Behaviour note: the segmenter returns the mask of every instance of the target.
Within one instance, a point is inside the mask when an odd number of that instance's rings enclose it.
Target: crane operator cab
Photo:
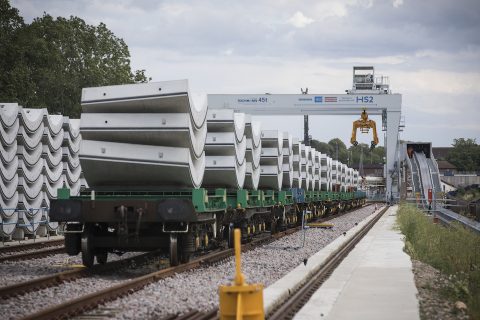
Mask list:
[[[356,139],[357,129],[360,129],[361,134],[362,133],[369,133],[369,129],[373,129],[373,141],[372,139],[370,148],[373,149],[379,142],[379,141],[376,128],[376,122],[368,119],[368,115],[366,111],[366,109],[364,109],[361,115],[361,119],[357,120],[353,122],[353,127],[352,131],[351,142],[354,146],[358,146],[358,142]]]

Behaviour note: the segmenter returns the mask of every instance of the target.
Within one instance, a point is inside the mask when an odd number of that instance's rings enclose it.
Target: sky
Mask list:
[[[309,94],[341,94],[352,87],[352,66],[374,65],[376,74],[389,76],[391,91],[403,94],[402,115],[406,124],[400,138],[405,140],[431,142],[434,147],[450,146],[455,138],[473,138],[480,142],[480,0],[327,0],[305,1],[269,0],[244,1],[222,0],[183,1],[125,0],[11,0],[11,5],[19,9],[27,23],[46,12],[55,17],[78,16],[90,24],[98,25],[101,21],[130,47],[132,69],[145,69],[152,81],[188,79],[191,91],[198,94],[219,93],[300,93],[300,88],[309,87]],[[333,138],[339,137],[349,146],[352,122],[358,118],[354,116],[310,116],[310,133],[313,139],[327,142]],[[298,116],[258,117],[264,129],[277,129],[290,132],[294,137],[303,138],[303,116]],[[358,141],[369,144],[372,135],[358,135]],[[381,129],[379,117],[372,117]],[[380,140],[383,145],[383,133],[379,132]]]

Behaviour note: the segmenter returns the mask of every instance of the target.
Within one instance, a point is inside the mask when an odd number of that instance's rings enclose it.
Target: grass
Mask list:
[[[432,266],[449,276],[453,287],[446,288],[443,293],[453,299],[460,300],[466,303],[470,314],[473,319],[480,319],[480,237],[459,225],[447,228],[440,225],[432,223],[431,218],[425,215],[417,208],[408,204],[401,204],[399,210],[397,221],[402,232],[405,236],[405,250],[414,258]]]

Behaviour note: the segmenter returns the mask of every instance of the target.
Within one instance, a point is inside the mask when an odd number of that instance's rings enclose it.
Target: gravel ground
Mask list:
[[[157,318],[176,313],[181,313],[193,309],[208,311],[218,306],[218,285],[230,283],[234,276],[234,259],[230,258],[224,262],[179,274],[150,285],[138,292],[107,304],[98,311],[89,312],[84,316],[100,314],[104,310],[116,310],[110,313],[111,317],[118,319],[142,319]],[[372,213],[373,209],[370,205],[330,221],[335,225],[332,229],[307,229],[305,246],[302,248],[303,232],[298,232],[267,245],[242,254],[242,270],[248,282],[253,283],[263,283],[266,288],[294,268],[339,236]]]
[[[65,282],[58,286],[32,292],[22,296],[15,297],[5,300],[0,300],[0,309],[2,313],[1,319],[17,319],[54,305],[62,303],[80,296],[95,292],[149,272],[153,272],[152,268],[157,267],[160,262],[155,258],[155,262],[143,268],[133,265],[108,275],[104,274],[78,279],[72,282]],[[25,281],[29,278],[33,278],[38,277],[40,272],[45,272],[45,274],[49,274],[62,271],[62,267],[55,267],[54,264],[63,263],[64,268],[69,269],[66,266],[73,264],[81,264],[81,256],[70,257],[64,254],[60,254],[52,257],[41,259],[25,261],[22,269],[24,273],[19,281]],[[137,252],[130,252],[120,256],[113,254],[109,254],[109,261],[124,259],[141,254]],[[14,268],[19,264],[17,261],[17,265],[12,265],[12,276],[14,273]],[[5,277],[2,272],[1,279]]]
[[[61,272],[68,270],[77,265],[82,265],[81,255],[74,256],[70,256],[66,254],[57,254],[51,256],[39,259],[30,259],[22,261],[6,261],[0,264],[0,282],[1,286],[6,286]],[[128,252],[121,256],[114,254],[109,254],[108,261],[114,261],[131,257],[141,253],[136,252]]]
[[[418,296],[420,305],[420,311],[421,319],[427,320],[434,319],[450,320],[457,319],[463,320],[469,318],[464,308],[463,302],[451,301],[441,295],[441,291],[448,287],[452,287],[452,284],[449,278],[436,269],[429,265],[416,260],[412,260],[414,276],[416,285],[419,292]]]

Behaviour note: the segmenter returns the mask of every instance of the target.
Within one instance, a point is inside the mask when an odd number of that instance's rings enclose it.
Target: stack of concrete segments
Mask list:
[[[19,177],[18,183],[19,197],[19,208],[21,212],[19,216],[19,220],[22,224],[24,231],[29,234],[35,233],[40,224],[43,215],[44,197],[44,159],[42,158],[43,150],[43,137],[45,128],[44,119],[48,114],[46,109],[32,109],[22,108],[19,113],[20,121],[20,125],[18,137],[18,147],[19,165],[18,169]]]
[[[227,188],[242,189],[244,185],[246,173],[246,157],[247,139],[245,133],[246,121],[244,113],[234,113],[233,110],[223,109],[210,109],[207,114],[207,135],[205,147],[205,153],[206,159],[205,172],[202,186],[211,188],[223,186]]]
[[[333,160],[332,163],[332,191],[334,191],[338,192],[340,187],[341,173],[341,164],[337,160]]]
[[[310,178],[310,163],[309,159],[310,157],[311,147],[309,146],[304,146],[303,150],[301,150],[302,154],[301,153],[302,179],[302,184],[303,188],[307,190],[307,191],[311,189]]]
[[[246,175],[245,179],[244,188],[253,190],[257,190],[260,178],[260,159],[262,146],[261,143],[261,123],[258,121],[252,120],[250,115],[245,115],[245,131],[247,142],[246,153],[245,157],[246,159]]]
[[[346,175],[346,181],[347,191],[348,191],[352,190],[353,186],[353,171],[355,171],[351,168],[347,168]]]
[[[320,175],[321,171],[321,162],[320,164],[321,153],[317,151],[315,151],[314,158],[314,190],[318,191],[321,190],[321,179]]]
[[[304,157],[305,153],[305,146],[300,142],[298,138],[293,138],[293,187],[296,188],[302,188],[303,184],[302,183],[302,173],[304,168],[303,163],[305,161]]]
[[[82,89],[82,105],[81,128],[82,142],[80,150],[80,161],[86,180],[90,187],[97,190],[127,187],[131,190],[136,188],[145,190],[163,188],[197,188],[201,186],[205,168],[205,156],[204,149],[207,133],[206,119],[207,111],[206,99],[201,103],[194,105],[190,95],[187,80],[170,81],[89,88]]]
[[[320,190],[323,191],[329,191],[329,184],[330,180],[329,173],[330,170],[328,164],[328,159],[329,157],[325,154],[321,154],[320,157]]]
[[[282,173],[283,171],[282,185],[283,189],[288,189],[292,188],[293,184],[294,177],[293,160],[293,139],[292,135],[287,132],[283,132],[283,136],[282,149],[283,156]]]
[[[341,164],[341,187],[340,191],[345,193],[347,185],[346,182],[347,165],[343,164]]]
[[[0,219],[1,225],[0,232],[0,236],[9,236],[14,232],[18,219],[18,212],[16,211],[19,200],[19,195],[17,190],[18,184],[18,177],[17,170],[19,162],[17,152],[17,137],[19,130],[19,117],[18,119],[19,107],[17,103],[2,103],[0,106],[0,136],[1,140],[0,153],[0,173],[1,177],[0,182],[1,193],[0,202]]]
[[[332,185],[332,172],[333,160],[331,157],[327,157],[327,179],[328,183],[327,187],[327,191],[331,191],[333,190]]]
[[[63,121],[64,137],[63,135],[62,152],[63,165],[64,183],[65,187],[69,188],[71,196],[77,196],[83,188],[88,187],[83,176],[82,170],[79,157],[81,139],[80,130],[80,119],[69,119],[68,117],[64,117]]]
[[[308,173],[310,177],[310,190],[315,191],[316,191],[315,180],[315,153],[318,151],[314,148],[310,147],[310,152],[308,156],[308,165],[310,169]]]
[[[357,187],[359,183],[359,172],[356,170],[354,170],[353,175],[353,179],[352,184],[353,182],[353,187]]]
[[[57,190],[62,187],[64,182],[62,158],[62,148],[64,137],[64,128],[63,130],[64,118],[62,115],[49,115],[45,113],[44,118],[44,132],[42,141],[43,145],[42,151],[43,165],[44,200],[41,206],[50,207],[50,199],[53,199],[57,197]],[[44,209],[43,214],[42,221],[47,221],[46,226],[50,232],[57,229],[58,223],[48,221],[48,212]]]
[[[282,186],[283,174],[282,170],[283,164],[283,133],[277,130],[262,130],[261,135],[261,141],[262,147],[260,161],[260,175],[259,188],[266,189],[280,190]]]

